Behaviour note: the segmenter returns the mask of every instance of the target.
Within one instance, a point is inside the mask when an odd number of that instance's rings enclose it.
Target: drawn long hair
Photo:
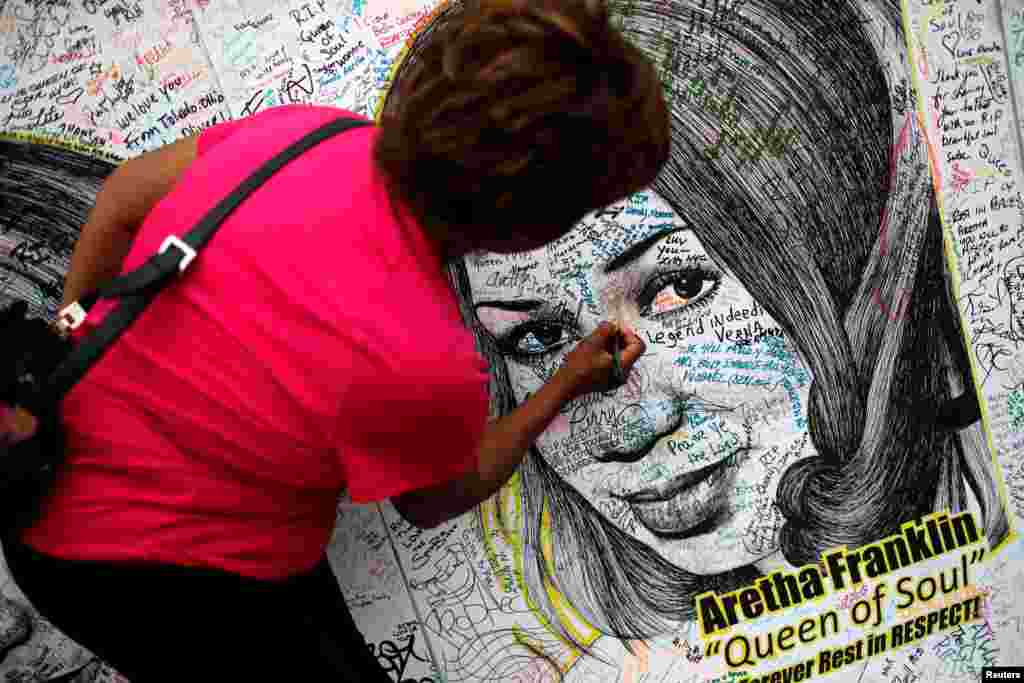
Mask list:
[[[75,151],[58,140],[25,135],[1,134],[0,139],[0,258],[0,284],[0,307],[14,300],[25,300],[30,304],[30,317],[53,318],[60,303],[63,283],[75,242],[103,181],[117,167],[113,161]]]
[[[964,510],[970,485],[981,508],[985,531],[992,547],[1007,537],[1008,521],[996,492],[991,459],[977,425],[955,433],[937,425],[936,408],[973,386],[943,256],[942,234],[930,179],[927,149],[910,105],[892,100],[895,83],[863,26],[867,18],[854,1],[786,0],[637,0],[610,4],[628,39],[662,67],[671,111],[672,155],[652,187],[689,224],[711,255],[726,266],[778,323],[810,369],[809,434],[818,455],[797,462],[783,474],[776,501],[786,518],[780,542],[787,561],[798,566],[818,559],[823,551],[838,545],[856,547],[894,532],[900,524],[938,509]],[[653,550],[614,527],[546,464],[535,450],[521,466],[524,578],[535,604],[556,624],[558,615],[545,587],[548,581],[597,629],[626,641],[665,633],[673,622],[692,619],[695,594],[748,582],[757,574],[750,566],[712,577],[690,575],[660,558]],[[472,314],[472,296],[465,264],[452,265],[452,279],[491,366],[496,410],[505,414],[515,405],[505,364]],[[541,551],[543,510],[549,511],[553,573]],[[877,0],[892,29],[899,31],[899,7],[895,0]],[[461,4],[452,2],[433,21],[457,18]],[[414,41],[396,79],[418,49]]]

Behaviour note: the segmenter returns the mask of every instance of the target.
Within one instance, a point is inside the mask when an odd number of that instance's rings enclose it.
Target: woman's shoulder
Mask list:
[[[370,122],[366,117],[347,109],[328,105],[319,105],[295,103],[278,105],[264,109],[246,118],[254,122],[283,118],[308,119],[346,117]]]
[[[202,130],[199,135],[198,152],[200,157],[224,141],[231,139],[242,141],[247,145],[251,145],[261,137],[259,134],[265,132],[271,135],[268,141],[276,140],[281,133],[292,131],[301,133],[340,117],[374,123],[365,117],[345,109],[322,105],[286,104],[263,109],[246,116],[224,121]]]

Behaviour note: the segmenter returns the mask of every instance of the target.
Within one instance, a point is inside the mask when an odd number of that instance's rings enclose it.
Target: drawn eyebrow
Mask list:
[[[603,269],[603,273],[609,273],[619,269],[637,259],[645,253],[656,242],[673,233],[690,230],[689,228],[676,226],[653,234],[641,241],[631,246],[608,262]]]
[[[479,302],[474,305],[474,312],[481,307],[491,307],[511,311],[522,312],[531,311],[544,306],[548,303],[542,300],[526,300],[506,301],[496,300],[494,301],[483,301]]]

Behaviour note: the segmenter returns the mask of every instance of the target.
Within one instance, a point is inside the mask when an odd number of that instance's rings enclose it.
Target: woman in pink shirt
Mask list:
[[[387,680],[367,655],[323,556],[343,488],[356,503],[389,498],[411,523],[428,528],[487,500],[512,474],[533,442],[568,402],[611,382],[613,325],[607,323],[582,341],[538,391],[509,415],[488,423],[488,375],[444,273],[444,263],[475,251],[514,253],[539,247],[565,234],[583,215],[649,185],[669,156],[668,123],[661,85],[652,64],[611,27],[602,2],[482,2],[423,51],[403,87],[400,107],[381,122],[328,139],[283,168],[231,215],[181,280],[167,287],[61,405],[68,438],[67,463],[40,520],[6,549],[14,576],[36,607],[66,633],[136,681],[269,678]],[[264,162],[317,127],[349,113],[326,107],[286,106],[222,124],[121,165],[106,182],[76,245],[64,292],[64,305],[145,261],[170,233],[180,235]],[[623,329],[622,367],[627,371],[645,349],[637,335]],[[111,307],[99,304],[90,312],[83,334],[101,322]],[[325,633],[323,624],[342,615],[344,633]]]

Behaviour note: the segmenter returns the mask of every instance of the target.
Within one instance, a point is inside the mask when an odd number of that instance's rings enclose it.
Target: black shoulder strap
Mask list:
[[[169,283],[172,275],[182,272],[198,251],[209,242],[221,224],[245,199],[283,166],[324,140],[349,129],[370,125],[371,121],[342,118],[322,126],[291,145],[257,170],[212,209],[183,237],[169,236],[158,252],[138,268],[117,278],[106,286],[81,299],[78,303],[86,312],[100,298],[121,298],[121,303],[105,317],[103,324],[77,345],[47,379],[35,397],[25,407],[31,410],[43,410],[56,405],[68,390],[77,382],[136,319],[160,290]]]

